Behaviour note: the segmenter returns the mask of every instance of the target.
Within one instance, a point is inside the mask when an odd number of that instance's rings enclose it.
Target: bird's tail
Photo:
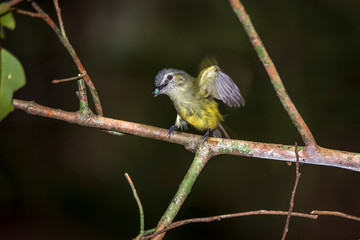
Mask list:
[[[219,126],[211,132],[211,136],[214,137],[219,138],[223,138],[230,139],[229,135],[227,133],[224,128],[220,123]]]

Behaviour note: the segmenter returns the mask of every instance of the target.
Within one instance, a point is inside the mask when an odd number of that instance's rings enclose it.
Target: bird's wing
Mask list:
[[[199,87],[202,94],[206,96],[210,95],[215,98],[221,100],[226,104],[231,107],[237,107],[244,106],[245,102],[243,98],[240,93],[240,91],[236,85],[230,77],[226,74],[218,67],[218,66],[214,65],[201,71],[198,77],[199,81]]]

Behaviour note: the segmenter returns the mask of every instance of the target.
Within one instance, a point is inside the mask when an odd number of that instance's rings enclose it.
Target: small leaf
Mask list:
[[[1,48],[0,51],[0,121],[7,116],[10,112],[14,110],[12,105],[12,101],[13,93],[17,90],[25,85],[25,76],[23,68],[21,64],[18,59],[5,49]]]
[[[5,37],[4,30],[3,28],[5,27],[11,30],[14,30],[16,25],[15,20],[11,11],[9,7],[5,7],[4,9],[0,11],[0,32],[1,30],[0,38],[4,38]],[[0,8],[2,6],[8,5],[9,4],[5,2],[0,4]]]

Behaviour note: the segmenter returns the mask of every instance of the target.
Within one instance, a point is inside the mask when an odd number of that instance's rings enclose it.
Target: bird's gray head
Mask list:
[[[153,93],[155,97],[161,94],[171,95],[176,89],[175,87],[179,86],[183,82],[187,79],[190,78],[190,75],[184,71],[176,69],[170,68],[168,69],[163,69],[159,72],[155,78],[155,87],[156,87],[153,91]]]

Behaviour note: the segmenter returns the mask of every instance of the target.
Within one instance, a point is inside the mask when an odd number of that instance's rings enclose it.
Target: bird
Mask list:
[[[224,121],[224,117],[219,111],[216,99],[220,100],[230,107],[239,107],[245,105],[245,101],[241,94],[239,89],[232,79],[217,65],[212,65],[205,68],[199,73],[197,77],[193,77],[185,71],[172,68],[166,68],[159,71],[155,78],[155,88],[153,91],[154,97],[164,94],[170,98],[177,112],[176,123],[169,128],[168,135],[170,137],[176,129],[186,130],[189,124],[201,132],[205,132],[203,138],[206,142],[209,136],[220,138],[230,138],[221,123]]]

